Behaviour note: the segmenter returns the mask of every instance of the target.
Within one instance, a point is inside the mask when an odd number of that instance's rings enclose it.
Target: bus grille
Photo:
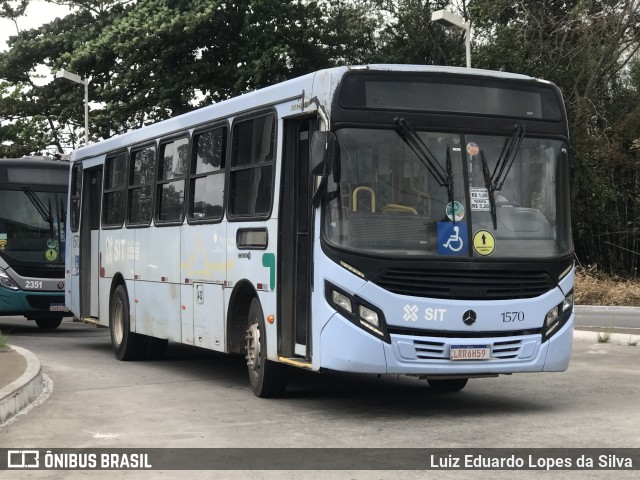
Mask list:
[[[445,343],[441,342],[414,340],[414,345],[417,359],[422,360],[440,359],[449,360],[449,352]],[[503,360],[518,358],[522,345],[522,340],[514,339],[509,340],[494,342],[492,349],[492,359]]]
[[[12,269],[19,275],[22,277],[37,278],[41,278],[45,279],[50,278],[64,278],[65,274],[64,269],[64,265],[52,265],[48,267],[38,267],[26,266],[12,265]]]
[[[498,270],[428,270],[388,269],[371,281],[377,285],[396,294],[412,296],[446,299],[473,300],[497,300],[531,298],[539,296],[555,288],[555,284],[549,275],[543,272],[510,271]]]
[[[49,310],[51,304],[59,304],[65,302],[64,295],[60,294],[61,295],[27,295],[26,299],[29,304],[31,308],[41,310]]]

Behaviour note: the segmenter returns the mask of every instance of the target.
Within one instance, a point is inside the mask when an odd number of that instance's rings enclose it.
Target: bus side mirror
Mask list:
[[[310,161],[310,170],[313,175],[326,177],[331,174],[338,152],[338,145],[336,136],[333,132],[323,131],[315,131],[312,138]]]

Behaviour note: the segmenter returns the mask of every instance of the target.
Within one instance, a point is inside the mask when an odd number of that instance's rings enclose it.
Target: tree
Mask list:
[[[637,203],[637,187],[628,181],[638,175],[637,153],[631,148],[640,128],[637,101],[626,100],[638,97],[638,84],[634,84],[628,74],[631,61],[636,58],[640,44],[640,3],[636,0],[546,0],[540,1],[476,0],[469,5],[479,41],[475,62],[481,67],[524,73],[550,80],[559,85],[565,97],[572,140],[573,177],[572,188],[574,232],[578,260],[587,263],[597,263],[607,271],[637,275],[638,255],[637,229],[630,227],[639,221]]]

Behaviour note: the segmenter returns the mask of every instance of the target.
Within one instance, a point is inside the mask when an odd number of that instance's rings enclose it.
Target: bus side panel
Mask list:
[[[226,279],[226,222],[214,224],[192,225],[185,224],[181,231],[181,279],[186,284],[182,286],[182,303],[184,307],[181,318],[183,342],[214,350],[223,351],[226,344],[223,290],[223,286]]]
[[[105,230],[101,232],[99,240],[98,264],[100,281],[99,282],[99,303],[102,307],[99,312],[100,325],[109,326],[109,313],[111,286],[116,275],[122,275],[125,280],[133,280],[133,261],[129,261],[127,251],[128,247],[132,242],[133,232],[125,229]],[[131,282],[127,282],[127,288],[129,295],[130,304],[133,305],[133,294]]]
[[[80,317],[80,262],[79,239],[79,233],[71,233],[69,226],[69,222],[67,222],[67,237],[65,259],[65,303],[67,307],[76,317]],[[96,293],[97,296],[97,288]]]
[[[181,302],[180,295],[180,226],[132,229],[136,234],[136,240],[132,247],[132,254],[135,258],[135,299],[131,305],[135,304],[135,332],[180,342],[182,341],[180,321]]]
[[[275,293],[276,288],[277,236],[277,219],[272,218],[264,222],[233,222],[228,224],[228,251],[227,278],[231,286],[236,286],[240,281],[248,280],[258,292],[264,316],[276,315],[277,301]],[[238,231],[254,230],[267,231],[267,247],[239,247],[237,243]],[[266,322],[268,358],[272,360],[277,360],[277,321],[272,324]],[[228,301],[231,291],[226,294]]]
[[[90,279],[87,283],[90,290],[90,304],[89,313],[91,317],[98,317],[100,313],[99,298],[99,294],[98,289],[93,286],[97,283],[100,275],[99,268],[99,244],[100,230],[92,230],[90,233],[91,238],[90,265]],[[108,308],[108,304],[103,307],[104,308]],[[80,288],[75,291],[80,292]]]

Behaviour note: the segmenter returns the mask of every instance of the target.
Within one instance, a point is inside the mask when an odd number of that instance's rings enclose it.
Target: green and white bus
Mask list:
[[[27,157],[18,159],[0,159],[0,315],[22,315],[36,322],[39,327],[45,329],[57,328],[66,314],[64,284],[65,219],[69,177],[69,163],[44,157]]]
[[[265,88],[94,144],[73,152],[67,228],[67,306],[81,319],[109,327],[116,358],[124,360],[160,355],[169,340],[223,352],[246,354],[250,381],[255,395],[268,396],[284,392],[288,368],[420,376],[436,389],[461,390],[470,378],[525,372],[560,371],[567,369],[572,345],[574,264],[570,229],[568,131],[562,95],[554,84],[522,75],[463,68],[397,65],[331,68]]]

